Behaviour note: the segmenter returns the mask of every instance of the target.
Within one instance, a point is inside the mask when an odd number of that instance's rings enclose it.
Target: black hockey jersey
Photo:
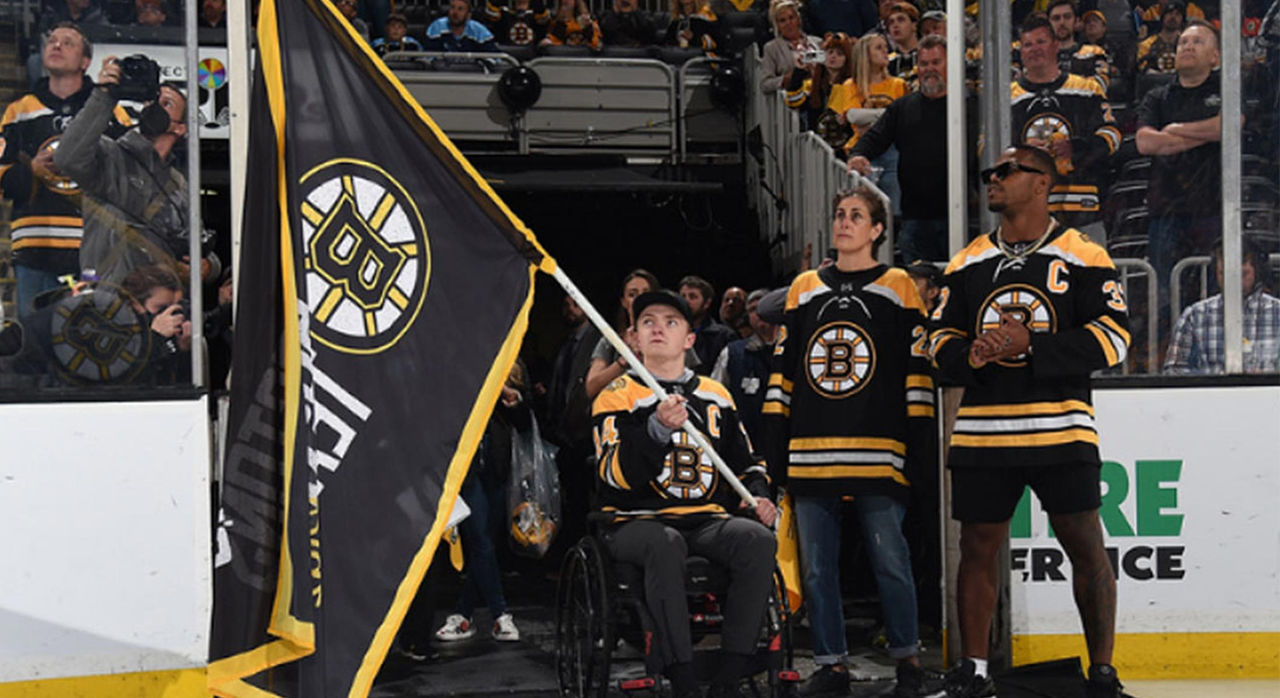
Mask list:
[[[1120,146],[1121,136],[1102,88],[1096,80],[1062,72],[1058,78],[1048,83],[1034,83],[1022,78],[1011,84],[1011,126],[1016,140],[1021,143],[1036,139],[1047,142],[1068,139],[1072,147],[1072,159],[1058,162],[1058,180],[1049,194],[1049,208],[1068,225],[1082,225],[1098,220],[1100,213],[1100,187],[1106,174],[1106,161]]]
[[[485,10],[485,18],[499,44],[529,46],[536,45],[546,34],[551,18],[551,13],[542,0],[533,0],[528,9],[521,10],[511,6],[498,5],[492,0],[487,0]]]
[[[1109,60],[1105,50],[1100,46],[1093,44],[1082,44],[1059,49],[1057,59],[1060,70],[1070,73],[1093,79],[1102,87],[1104,94],[1109,87],[1111,77]]]
[[[0,122],[0,185],[4,198],[12,200],[14,205],[10,227],[14,261],[25,266],[60,273],[70,273],[79,269],[78,251],[82,234],[81,198],[79,185],[67,178],[48,171],[34,172],[31,160],[43,150],[55,150],[66,127],[83,106],[94,88],[93,82],[86,77],[81,90],[63,99],[49,91],[47,78],[41,81],[34,92],[24,95],[8,105]],[[112,138],[120,136],[133,122],[123,107],[117,105],[114,110],[114,121],[106,132]]]
[[[695,525],[709,518],[724,518],[741,506],[741,500],[723,478],[708,455],[682,430],[667,430],[656,420],[657,395],[629,373],[612,382],[594,401],[592,410],[597,461],[598,496],[602,511],[612,514],[615,521],[656,518],[670,525]],[[712,446],[754,495],[767,497],[771,493],[765,467],[754,455],[751,442],[740,422],[731,395],[720,383],[687,370],[680,381],[660,383],[668,393],[682,395],[687,399],[686,408],[694,425],[707,437]]]
[[[928,361],[925,308],[915,285],[906,272],[881,266],[857,272],[841,272],[833,266],[799,275],[789,289],[763,410],[764,451],[775,482],[784,482],[790,492],[797,495],[888,494],[905,498],[913,468],[936,466],[934,386]]]
[[[1091,397],[1090,372],[1124,362],[1130,339],[1125,296],[1115,268],[1106,251],[1077,230],[1058,225],[1038,248],[1010,255],[1000,249],[993,232],[976,239],[950,261],[933,321],[929,347],[941,379],[966,387],[950,443],[949,466],[1039,466],[1073,462],[1100,463]],[[1032,333],[1029,353],[973,369],[968,356],[975,336],[998,326],[1002,310],[1020,318]]]

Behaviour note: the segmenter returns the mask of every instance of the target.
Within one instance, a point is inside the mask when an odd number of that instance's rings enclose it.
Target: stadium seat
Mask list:
[[[704,57],[706,54],[699,48],[658,47],[657,57],[662,61],[671,65],[681,65],[690,59]]]
[[[536,50],[540,56],[557,57],[587,58],[593,55],[588,46],[570,46],[548,45],[542,45]]]
[[[522,63],[526,62],[535,58],[537,54],[537,48],[532,45],[499,45],[499,52],[509,55]]]
[[[617,58],[624,58],[645,59],[654,58],[655,47],[632,47],[610,46],[606,45],[601,52],[602,57]]]

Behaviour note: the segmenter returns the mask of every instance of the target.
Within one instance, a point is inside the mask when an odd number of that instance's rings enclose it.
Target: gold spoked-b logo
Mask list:
[[[1040,290],[1032,286],[1023,284],[1012,284],[1000,288],[990,294],[982,306],[977,320],[976,335],[999,328],[1002,312],[1007,313],[1023,324],[1033,333],[1056,332],[1056,312],[1052,305]],[[1017,356],[995,362],[1001,365],[1011,367],[1019,367],[1027,364],[1027,357],[1025,353]]]
[[[854,322],[838,321],[822,326],[812,336],[805,355],[806,367],[805,372],[811,386],[816,392],[830,398],[838,399],[848,397],[860,391],[874,374],[876,359],[875,347],[866,331]]]
[[[122,293],[116,293],[104,287],[57,301],[50,319],[50,347],[54,367],[67,382],[74,385],[129,383],[148,363],[151,351],[151,335],[147,325]]]
[[[697,499],[705,497],[715,487],[718,476],[718,472],[710,459],[684,431],[672,432],[672,447],[664,458],[663,467],[653,485],[663,495],[678,499]]]
[[[334,159],[312,168],[299,182],[304,253],[306,295],[312,318],[310,334],[314,339],[341,352],[361,354],[377,353],[392,347],[413,323],[422,305],[430,274],[430,253],[426,229],[419,210],[402,185],[376,164],[354,159]]]

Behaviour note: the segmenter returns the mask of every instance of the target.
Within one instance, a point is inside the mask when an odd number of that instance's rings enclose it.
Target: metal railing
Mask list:
[[[1134,278],[1145,278],[1146,292],[1146,336],[1147,372],[1152,374],[1159,373],[1159,344],[1157,339],[1158,325],[1158,286],[1156,282],[1156,272],[1152,265],[1144,259],[1132,258],[1116,258],[1112,260],[1120,276],[1123,287],[1127,296],[1131,287],[1130,280]],[[1132,360],[1125,362],[1121,369],[1122,375],[1130,375]],[[1130,303],[1130,330],[1134,327],[1132,311],[1133,307]]]
[[[1209,267],[1213,259],[1209,256],[1191,256],[1178,261],[1172,269],[1169,282],[1170,294],[1170,328],[1176,327],[1182,313],[1181,301],[1182,277],[1187,270],[1194,267],[1200,270],[1199,278],[1200,290],[1198,296],[1201,300],[1208,297],[1210,272]],[[1280,270],[1280,253],[1270,253],[1267,258],[1273,270]]]

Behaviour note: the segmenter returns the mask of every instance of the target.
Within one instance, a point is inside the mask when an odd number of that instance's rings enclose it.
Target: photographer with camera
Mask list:
[[[185,283],[188,276],[189,223],[186,178],[173,159],[186,134],[186,95],[171,83],[160,83],[158,64],[140,55],[119,59],[111,55],[104,60],[96,86],[78,118],[67,127],[53,161],[62,171],[80,184],[83,192],[82,208],[84,229],[80,253],[81,271],[85,278],[120,283],[130,270],[149,265],[163,265],[173,270]],[[118,100],[146,102],[139,116],[139,126],[114,141],[103,136],[110,113]],[[209,253],[201,261],[201,278],[215,278],[221,270],[216,255]]]

